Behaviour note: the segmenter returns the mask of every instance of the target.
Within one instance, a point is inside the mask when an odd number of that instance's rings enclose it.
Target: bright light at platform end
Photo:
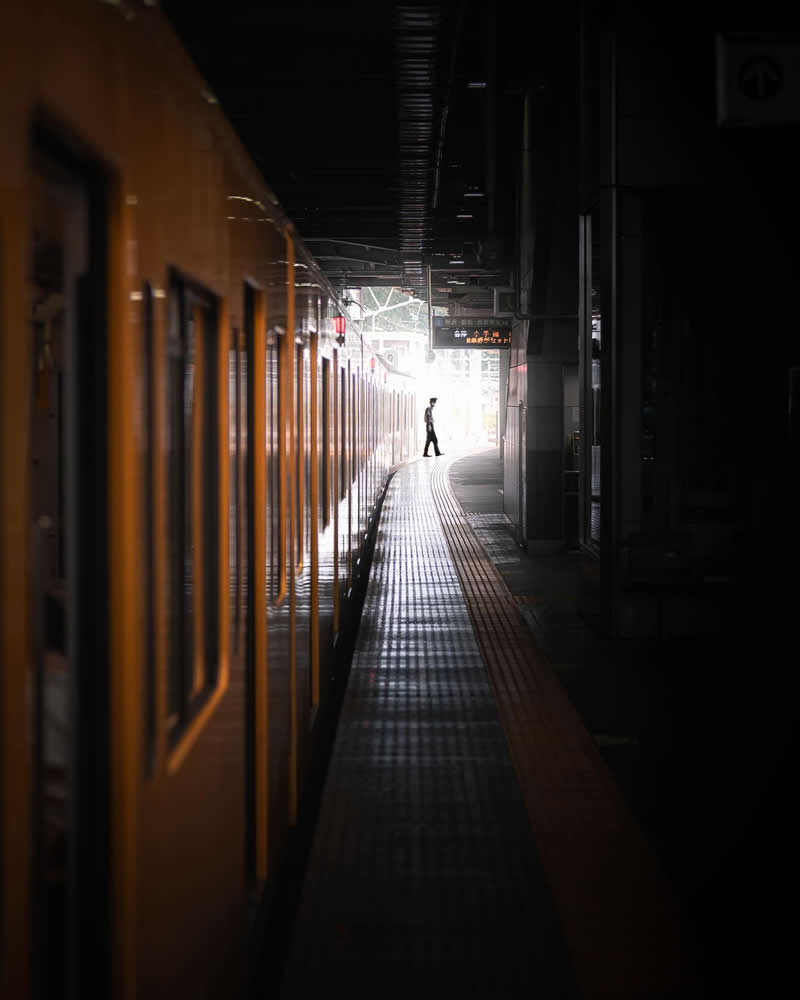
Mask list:
[[[500,350],[435,350],[431,357],[429,353],[428,311],[427,301],[410,296],[407,289],[375,286],[346,290],[345,294],[354,304],[351,315],[376,353],[393,372],[407,376],[416,396],[418,428],[424,441],[424,410],[430,397],[437,397],[435,425],[442,450],[454,452],[496,445],[499,423]]]

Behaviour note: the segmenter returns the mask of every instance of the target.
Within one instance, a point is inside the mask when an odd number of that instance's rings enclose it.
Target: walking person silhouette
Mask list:
[[[429,401],[429,406],[425,408],[424,417],[427,435],[423,453],[423,457],[432,457],[428,450],[431,443],[433,444],[436,457],[445,453],[439,451],[438,441],[434,427],[433,410],[437,401],[437,397],[431,397]]]

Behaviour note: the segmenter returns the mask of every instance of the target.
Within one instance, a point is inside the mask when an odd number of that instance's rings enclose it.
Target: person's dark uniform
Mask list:
[[[439,450],[438,441],[434,428],[433,415],[433,409],[438,398],[434,397],[429,399],[429,406],[425,409],[424,418],[426,426],[427,435],[423,455],[425,457],[430,457],[428,450],[431,443],[433,444],[436,457],[444,453]]]

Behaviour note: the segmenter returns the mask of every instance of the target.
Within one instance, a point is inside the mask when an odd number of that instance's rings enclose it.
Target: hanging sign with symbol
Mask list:
[[[742,66],[739,72],[739,87],[744,96],[757,101],[770,100],[779,94],[783,86],[784,79],[781,65],[768,56],[762,55],[747,60]]]
[[[800,44],[794,40],[775,33],[743,34],[717,36],[716,50],[717,74],[717,118],[719,126],[728,127],[778,126],[800,123],[800,71],[797,64],[800,59]]]

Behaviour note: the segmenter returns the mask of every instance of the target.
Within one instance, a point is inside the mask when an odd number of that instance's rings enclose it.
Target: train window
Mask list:
[[[361,459],[359,443],[361,436],[361,394],[358,390],[359,386],[359,379],[354,371],[350,376],[350,407],[354,418],[350,422],[350,453],[351,457],[350,472],[350,483],[355,483],[361,464]]]
[[[245,635],[245,641],[249,643],[250,585],[252,542],[252,506],[253,474],[250,444],[252,437],[251,425],[253,409],[252,400],[253,385],[251,376],[253,328],[245,326],[240,344],[238,373],[239,427],[239,489],[240,513],[239,517],[240,575],[239,596],[240,600],[239,621]]]
[[[181,659],[184,654],[182,638],[183,618],[181,611],[183,583],[181,570],[182,556],[182,537],[183,477],[175,465],[183,451],[183,418],[182,395],[183,344],[180,335],[180,309],[177,295],[170,299],[170,307],[167,368],[168,372],[168,479],[169,483],[168,542],[169,581],[168,614],[168,633],[170,637],[168,706],[170,725],[175,726],[179,720],[182,702]]]
[[[332,479],[331,488],[332,518],[336,519],[340,491],[339,482],[340,465],[339,452],[340,438],[338,429],[340,418],[340,383],[337,376],[338,368],[338,352],[334,351],[331,372],[332,409],[331,446],[331,475]]]
[[[330,402],[329,398],[330,390],[330,359],[322,357],[322,390],[321,397],[322,419],[321,450],[321,508],[323,529],[328,526],[330,518],[330,468],[329,463],[331,442],[329,429],[330,421]]]
[[[372,441],[370,462],[371,468],[371,473],[370,496],[374,499],[375,486],[379,440],[379,426],[381,415],[381,410],[383,401],[381,396],[373,385],[371,392],[373,404],[371,426]]]
[[[359,488],[359,504],[361,496],[361,473],[363,465],[363,434],[364,430],[363,419],[363,382],[360,374],[355,374],[353,387],[355,398],[356,423],[354,429],[354,438],[355,460],[354,478],[358,480]]]
[[[358,446],[359,450],[359,469],[361,473],[361,479],[362,493],[365,481],[367,438],[367,390],[366,383],[362,375],[358,380],[359,402]]]
[[[229,480],[229,594],[231,610],[231,626],[234,652],[238,650],[239,637],[241,541],[239,520],[240,500],[239,466],[240,438],[239,329],[233,326],[230,336],[228,358],[228,440]]]
[[[256,869],[255,734],[254,609],[250,596],[253,592],[255,533],[253,498],[255,486],[254,452],[252,448],[254,412],[253,348],[255,335],[256,291],[245,282],[243,300],[243,328],[240,342],[238,374],[238,394],[240,523],[239,528],[241,551],[240,576],[240,620],[243,630],[246,697],[245,749],[246,773],[246,853],[248,872],[252,879]]]
[[[352,481],[357,484],[359,479],[359,473],[361,461],[361,449],[360,445],[362,428],[361,417],[361,403],[360,380],[357,372],[351,372],[351,403],[353,415],[353,421],[351,427],[351,437],[352,459],[351,471]]]
[[[96,723],[91,708],[82,729],[81,706],[76,708],[72,695],[95,673],[81,669],[80,624],[88,632],[103,634],[105,610],[92,606],[95,573],[99,582],[108,578],[93,561],[91,532],[80,516],[80,511],[102,512],[102,491],[80,466],[103,469],[104,453],[91,453],[98,443],[89,429],[100,410],[91,395],[94,382],[99,393],[106,381],[98,379],[104,344],[93,344],[97,360],[81,349],[81,338],[75,336],[85,318],[92,264],[90,253],[90,199],[82,180],[43,157],[30,179],[30,227],[28,238],[29,321],[27,347],[32,356],[26,434],[18,433],[27,446],[27,492],[29,527],[31,534],[30,601],[33,670],[28,680],[26,732],[30,735],[32,920],[31,927],[34,955],[32,996],[66,996],[67,943],[70,932],[69,901],[77,883],[74,861],[80,831],[74,821],[83,801],[75,768],[87,746],[86,737]],[[80,619],[81,607],[91,607],[92,619]],[[98,324],[89,327],[84,342],[98,332]],[[93,691],[98,706],[103,705],[102,691]]]
[[[358,394],[356,437],[357,459],[356,477],[358,484],[358,500],[356,533],[356,544],[358,544],[360,527],[363,523],[365,488],[365,434],[366,430],[365,415],[365,383],[362,375],[359,371],[356,382],[356,390]]]
[[[312,506],[311,487],[312,433],[312,391],[315,387],[312,383],[312,353],[304,367],[304,415],[305,439],[303,460],[304,464],[304,517],[305,525],[304,530],[305,544],[310,555],[311,531],[311,510]]]
[[[285,562],[283,558],[284,539],[281,529],[283,518],[281,484],[284,469],[283,460],[283,440],[281,434],[281,397],[282,391],[280,342],[273,334],[266,350],[265,375],[267,408],[266,417],[267,487],[267,562],[269,595],[272,600],[277,600],[281,592]]]
[[[295,484],[296,518],[296,557],[295,561],[298,573],[302,571],[304,556],[305,494],[306,470],[305,466],[306,444],[305,440],[307,427],[305,408],[304,349],[299,344],[296,348],[296,384],[295,388],[296,410]]]
[[[347,475],[347,414],[348,410],[346,401],[347,389],[346,373],[343,367],[340,373],[340,473],[339,477],[340,489],[340,499],[342,500],[346,497],[348,484]]]
[[[169,519],[170,601],[169,614],[172,643],[169,660],[169,728],[173,741],[203,702],[203,695],[216,685],[218,618],[217,613],[218,505],[217,404],[215,350],[216,342],[216,307],[212,296],[176,277],[171,283],[168,347],[168,414],[169,426],[168,465],[170,506]]]

